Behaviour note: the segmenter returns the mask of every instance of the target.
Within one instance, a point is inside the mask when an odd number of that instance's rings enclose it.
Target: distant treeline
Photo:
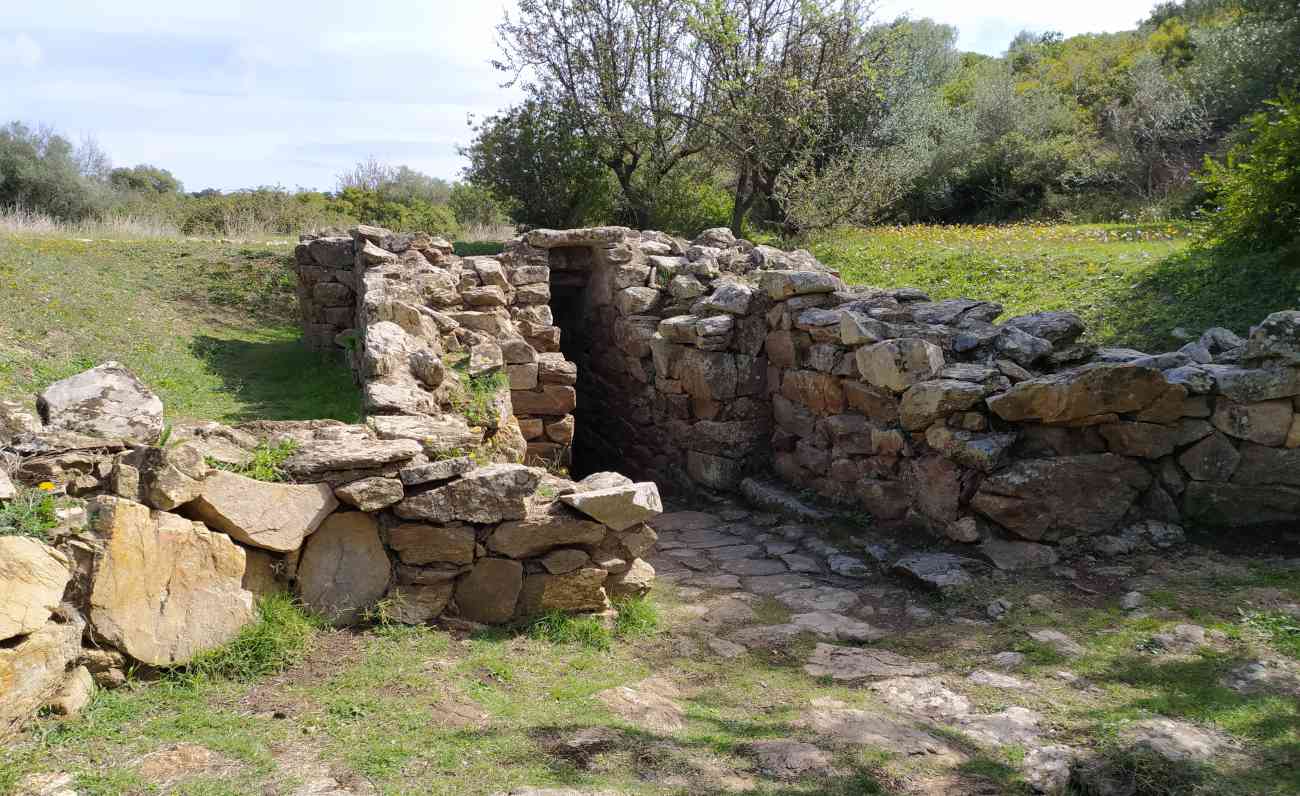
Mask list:
[[[1034,218],[1084,221],[1188,216],[1206,205],[1209,189],[1197,175],[1249,136],[1256,115],[1297,85],[1300,74],[1300,13],[1294,0],[1189,0],[1160,6],[1133,31],[1065,37],[1054,33],[1021,33],[1001,58],[958,52],[956,29],[927,20],[877,20],[869,3],[853,0],[520,0],[519,9],[497,28],[504,55],[499,66],[528,92],[526,101],[481,121],[466,154],[471,163],[466,177],[504,199],[516,223],[566,227],[611,220],[679,231],[719,225],[797,232],[841,223],[984,222]]]
[[[497,31],[503,54],[497,65],[525,89],[525,101],[479,121],[462,153],[470,163],[458,184],[371,160],[340,176],[332,193],[264,187],[240,191],[187,193],[166,169],[150,165],[115,169],[93,141],[75,145],[52,131],[13,124],[0,129],[0,208],[17,206],[63,219],[127,215],[157,219],[187,235],[281,234],[358,222],[457,236],[469,227],[568,227],[616,222],[690,235],[708,226],[787,236],[844,223],[1152,220],[1208,214],[1223,237],[1272,239],[1294,235],[1300,204],[1300,137],[1295,134],[1300,66],[1300,12],[1295,0],[1188,0],[1161,5],[1133,31],[1065,37],[1052,33],[1021,33],[1000,58],[959,52],[956,29],[927,20],[876,20],[866,0],[521,0]]]
[[[189,193],[167,169],[148,164],[114,168],[107,154],[91,139],[75,145],[50,128],[32,128],[15,121],[0,129],[0,211],[14,208],[68,222],[113,218],[143,219],[186,236],[245,237],[264,235],[292,235],[307,230],[367,223],[399,229],[428,232],[454,238],[508,223],[502,210],[486,190],[467,183],[451,183],[402,166],[390,166],[370,159],[337,178],[336,191],[325,192],[269,186],[226,192],[210,189]]]

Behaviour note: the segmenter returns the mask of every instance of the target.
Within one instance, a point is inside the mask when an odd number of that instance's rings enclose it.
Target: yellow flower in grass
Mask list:
[[[37,489],[47,492],[52,492],[56,490],[56,485],[51,482],[47,481],[39,483]]]

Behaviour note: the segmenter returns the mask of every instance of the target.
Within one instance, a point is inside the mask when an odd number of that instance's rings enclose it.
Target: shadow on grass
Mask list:
[[[1242,694],[1221,685],[1223,675],[1249,662],[1254,658],[1202,650],[1196,657],[1165,660],[1142,655],[1129,655],[1114,660],[1107,669],[1089,678],[1099,685],[1113,683],[1145,690],[1148,694],[1096,715],[1099,725],[1097,736],[1118,717],[1166,716],[1224,730],[1248,741],[1249,771],[1232,771],[1216,766],[1174,764],[1134,750],[1115,747],[1104,750],[1102,762],[1131,780],[1149,783],[1135,792],[1139,794],[1185,793],[1178,788],[1187,783],[1200,783],[1217,776],[1214,792],[1229,794],[1300,792],[1300,703],[1294,697],[1281,694]],[[1251,789],[1258,786],[1268,787],[1266,792]]]
[[[769,796],[807,796],[814,793],[829,796],[856,796],[901,794],[907,792],[846,752],[837,756],[827,771],[810,771],[786,780],[772,779],[759,770],[733,772],[740,775],[753,774],[754,787],[740,789],[735,782],[719,782],[719,772],[733,773],[727,760],[709,757],[725,755],[746,755],[746,745],[719,740],[707,732],[703,737],[682,737],[655,733],[643,729],[615,728],[599,724],[540,725],[527,731],[527,735],[546,756],[546,765],[561,785],[575,787],[596,784],[594,775],[608,769],[616,760],[619,766],[630,766],[639,780],[673,786],[674,781],[690,781],[688,792],[696,796],[745,793]],[[799,731],[783,723],[746,722],[713,720],[720,734],[749,739],[786,739],[797,737]]]
[[[196,336],[190,343],[190,352],[223,380],[223,390],[234,395],[245,407],[234,420],[290,420],[333,419],[358,423],[361,415],[360,393],[349,369],[337,353],[311,351],[299,339],[286,333],[283,337],[272,336],[259,340],[224,339],[205,335]]]
[[[1152,352],[1174,350],[1187,341],[1173,338],[1171,332],[1179,326],[1196,335],[1210,326],[1224,326],[1242,335],[1271,312],[1295,307],[1300,297],[1300,251],[1243,252],[1220,246],[1193,245],[1156,263],[1140,281],[1108,296],[1101,309],[1102,325],[1099,338],[1109,343],[1133,346]]]

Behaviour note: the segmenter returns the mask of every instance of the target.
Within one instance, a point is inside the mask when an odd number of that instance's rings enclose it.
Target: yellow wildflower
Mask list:
[[[38,484],[38,489],[48,492],[52,492],[56,489],[56,485],[51,482],[47,481]]]

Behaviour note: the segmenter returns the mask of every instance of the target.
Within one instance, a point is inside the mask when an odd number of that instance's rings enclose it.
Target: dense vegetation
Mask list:
[[[766,228],[786,234],[848,223],[984,223],[1024,219],[1085,220],[1157,220],[1191,216],[1243,180],[1276,185],[1269,198],[1297,188],[1294,166],[1251,156],[1248,141],[1264,134],[1266,109],[1285,116],[1286,102],[1269,105],[1297,84],[1300,20],[1294,3],[1283,0],[1193,0],[1162,5],[1132,31],[1074,36],[1022,33],[999,58],[957,51],[955,29],[926,20],[877,20],[866,3],[837,0],[662,0],[652,1],[527,0],[498,28],[504,52],[500,66],[520,79],[529,99],[482,122],[469,149],[469,179],[502,197],[522,224],[622,222],[688,232],[708,225]],[[1295,124],[1274,128],[1274,149],[1295,138]],[[1208,158],[1210,178],[1195,179]],[[684,198],[694,211],[683,217]]]

